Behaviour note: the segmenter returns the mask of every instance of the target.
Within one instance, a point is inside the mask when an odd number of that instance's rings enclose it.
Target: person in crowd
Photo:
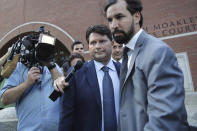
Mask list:
[[[81,54],[77,53],[74,53],[70,55],[68,61],[70,67],[75,65],[77,62],[77,61],[81,61],[83,64],[85,62],[84,58]]]
[[[72,53],[78,53],[83,54],[84,52],[84,44],[80,41],[75,41],[72,43],[71,50],[72,48]]]
[[[63,63],[62,67],[63,73],[64,71],[64,76],[68,75],[67,74],[67,72],[70,67],[68,60],[67,60]]]
[[[112,60],[116,61],[114,62],[118,62],[122,63],[123,49],[123,44],[119,44],[115,41],[113,39],[112,50]]]
[[[5,55],[3,55],[0,59],[0,90],[3,86],[5,81],[5,79],[2,75],[1,77],[2,68],[3,70],[3,65],[6,61],[10,55],[12,48],[10,47],[9,46],[8,50]],[[0,109],[6,108],[5,107],[5,105],[4,107],[0,101]],[[11,106],[13,105],[8,105]]]
[[[5,55],[3,55],[0,59],[0,73],[1,71],[2,65],[3,65],[9,56],[11,52],[11,48],[12,47],[8,48],[8,50]]]
[[[83,64],[85,62],[84,58],[81,54],[77,53],[73,53],[69,56],[68,60],[66,60],[62,66],[62,69],[64,73],[64,76],[66,76],[70,69],[73,69],[69,67],[76,65],[77,61],[81,61]]]
[[[180,130],[185,131],[189,130],[184,102],[184,83],[183,74],[178,65],[177,59],[173,50],[164,42],[148,34],[142,29],[143,21],[142,9],[143,8],[140,0],[108,0],[104,9],[106,18],[108,22],[111,31],[116,42],[120,44],[126,44],[123,53],[123,59],[120,74],[120,98],[119,121],[118,130],[121,131],[176,131]]]
[[[118,114],[119,106],[119,80],[118,76],[120,67],[120,63],[113,62],[111,58],[112,46],[112,36],[110,31],[107,26],[103,25],[97,25],[88,27],[86,34],[86,38],[89,48],[90,55],[92,59],[84,64],[80,70],[76,71],[69,84],[64,81],[65,77],[60,77],[54,82],[55,90],[60,91],[59,89],[69,85],[69,88],[64,92],[62,110],[60,122],[59,131],[117,131]]]
[[[61,107],[61,100],[60,98],[53,102],[48,98],[52,91],[54,90],[53,85],[53,81],[61,75],[62,77],[61,70],[56,63],[46,61],[42,61],[42,66],[38,68],[34,66],[30,68],[24,64],[18,61],[17,67],[11,75],[5,82],[3,87],[0,92],[1,101],[3,105],[7,105],[13,103],[15,103],[16,110],[18,121],[17,131],[58,131],[59,115]]]

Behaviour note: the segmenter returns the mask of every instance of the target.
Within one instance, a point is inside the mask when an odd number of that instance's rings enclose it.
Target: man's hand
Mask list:
[[[12,47],[9,47],[7,53],[10,54],[12,50]]]
[[[64,90],[63,89],[69,85],[66,81],[65,83],[65,77],[63,76],[59,77],[54,81],[54,89],[59,92],[64,93]]]
[[[46,62],[48,61],[37,60],[42,66],[46,66],[49,70],[50,71],[55,68],[56,68],[56,66],[54,62],[50,61]]]
[[[28,86],[30,86],[35,83],[35,81],[39,79],[40,77],[40,69],[36,67],[33,67],[29,70],[26,82]]]

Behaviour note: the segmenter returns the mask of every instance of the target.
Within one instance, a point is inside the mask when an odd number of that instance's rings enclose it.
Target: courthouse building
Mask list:
[[[61,65],[63,60],[68,57],[71,51],[71,45],[74,40],[81,40],[85,45],[86,54],[85,56],[88,60],[88,47],[86,43],[85,36],[86,29],[91,25],[100,24],[107,24],[103,14],[102,8],[104,4],[105,0],[10,0],[1,0],[0,5],[0,56],[2,56],[12,44],[25,35],[38,30],[40,26],[45,26],[45,29],[50,31],[57,39],[56,44],[56,60]],[[144,18],[144,23],[143,28],[149,33],[161,39],[171,46],[176,53],[179,64],[184,73],[185,79],[185,89],[190,90],[197,89],[197,0],[142,0],[144,8],[143,14]]]

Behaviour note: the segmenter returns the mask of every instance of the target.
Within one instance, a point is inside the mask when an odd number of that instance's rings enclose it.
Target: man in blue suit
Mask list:
[[[110,0],[105,9],[107,19],[114,38],[119,43],[124,43],[125,47],[123,53],[123,59],[120,74],[120,100],[119,121],[118,130],[121,131],[187,131],[188,129],[187,116],[184,103],[184,98],[183,75],[179,67],[175,54],[169,46],[160,40],[146,33],[142,28],[143,21],[141,0]]]
[[[81,69],[76,72],[69,83],[69,84],[69,88],[64,92],[63,99],[62,113],[61,115],[59,131],[117,131],[117,124],[119,108],[119,80],[118,76],[120,67],[120,63],[116,63],[111,60],[112,44],[112,37],[111,32],[106,26],[102,25],[96,25],[88,28],[86,34],[86,38],[89,48],[90,55],[92,58],[92,60],[84,64]],[[68,85],[68,83],[64,83],[64,76],[55,81],[54,85],[56,86],[55,89],[58,90],[64,86],[62,85]]]

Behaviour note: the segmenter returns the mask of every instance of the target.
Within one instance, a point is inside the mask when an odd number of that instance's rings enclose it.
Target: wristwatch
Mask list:
[[[50,71],[56,67],[55,63],[51,62],[50,63],[48,67],[49,72]]]

